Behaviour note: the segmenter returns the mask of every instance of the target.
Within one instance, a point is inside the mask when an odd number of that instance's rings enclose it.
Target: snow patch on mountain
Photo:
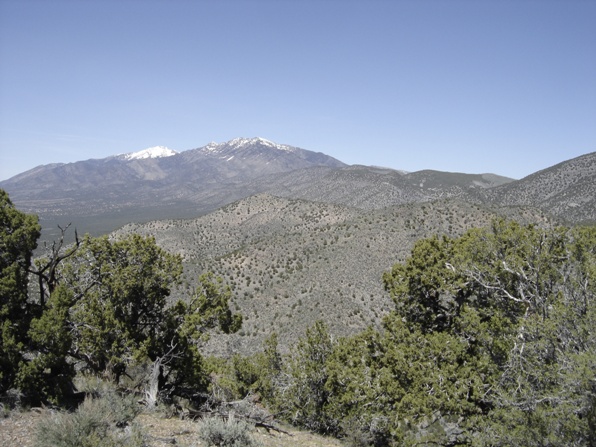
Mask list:
[[[232,150],[241,150],[246,147],[254,146],[258,145],[289,152],[295,152],[296,148],[286,145],[278,144],[266,139],[259,137],[253,138],[238,138],[222,143],[218,143],[212,142],[206,145],[203,149],[205,152],[215,153]]]
[[[172,156],[177,154],[177,152],[164,146],[157,146],[149,148],[143,150],[131,153],[125,154],[123,156],[124,159],[129,160],[145,159],[154,158],[160,158]]]

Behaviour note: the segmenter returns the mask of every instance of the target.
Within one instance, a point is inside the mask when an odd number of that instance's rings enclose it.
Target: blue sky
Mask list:
[[[297,0],[189,1],[94,0],[64,1],[0,0],[0,180],[42,164],[100,158],[162,144],[179,151],[240,137],[260,137],[328,154],[350,164],[378,165],[411,171],[429,169],[474,173],[491,172],[517,178],[596,149],[596,1],[370,0]]]

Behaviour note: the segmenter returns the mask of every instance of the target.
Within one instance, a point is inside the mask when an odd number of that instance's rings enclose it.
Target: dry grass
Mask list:
[[[195,421],[173,418],[167,418],[155,413],[150,414],[142,414],[136,417],[134,422],[142,427],[143,431],[147,434],[147,447],[168,447],[175,445],[182,447],[206,447],[199,438],[198,425]],[[7,446],[32,447],[34,439],[34,431],[40,419],[49,415],[50,410],[34,410],[26,412],[14,412],[8,417],[0,420],[0,445]],[[343,447],[342,443],[337,440],[285,427],[290,434],[268,432],[264,429],[255,429],[253,434],[256,441],[264,447]]]

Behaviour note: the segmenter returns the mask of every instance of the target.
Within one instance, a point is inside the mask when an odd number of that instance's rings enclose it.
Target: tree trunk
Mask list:
[[[162,358],[158,357],[154,362],[150,373],[147,386],[145,391],[146,403],[148,408],[155,408],[157,404],[159,388],[159,381],[162,365]]]

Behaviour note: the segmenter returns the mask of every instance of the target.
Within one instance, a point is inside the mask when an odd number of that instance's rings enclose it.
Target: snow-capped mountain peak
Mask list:
[[[248,145],[253,144],[259,144],[272,147],[278,146],[277,144],[272,142],[269,140],[259,137],[253,138],[237,138],[232,140],[227,143],[230,145],[239,147]]]
[[[179,153],[164,146],[157,146],[149,148],[143,150],[131,153],[125,154],[123,156],[124,159],[129,160],[168,157]]]
[[[238,138],[222,143],[211,142],[203,148],[205,151],[215,153],[232,149],[236,150],[255,145],[268,147],[274,149],[293,152],[297,149],[287,145],[278,144],[266,139],[259,137],[253,138]]]

